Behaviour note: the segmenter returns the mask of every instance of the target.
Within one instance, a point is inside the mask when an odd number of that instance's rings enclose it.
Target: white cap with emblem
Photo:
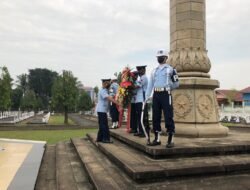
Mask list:
[[[168,56],[168,54],[166,50],[165,49],[161,49],[157,51],[156,57],[167,56]]]

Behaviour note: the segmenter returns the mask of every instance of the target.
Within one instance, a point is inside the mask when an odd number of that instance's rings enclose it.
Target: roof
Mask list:
[[[243,101],[243,94],[240,92],[238,92],[235,96],[234,101],[240,102]]]
[[[246,88],[240,91],[240,92],[244,94],[245,93],[250,93],[250,86]]]
[[[241,91],[233,90],[216,90],[216,95],[217,99],[228,99],[228,97],[234,95],[234,101],[240,102],[243,101],[243,93]]]

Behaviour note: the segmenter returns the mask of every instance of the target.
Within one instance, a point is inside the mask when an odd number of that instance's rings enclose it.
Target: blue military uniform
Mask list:
[[[119,112],[117,108],[117,105],[112,102],[111,103],[110,109],[110,113],[112,120],[112,124],[113,122],[112,128],[117,128],[118,126],[119,116]],[[117,93],[119,86],[117,82],[115,81],[113,81],[110,87],[110,96],[115,97],[115,96]]]
[[[136,114],[138,126],[138,135],[142,137],[144,137],[145,136],[143,132],[141,121],[141,117],[142,111],[143,102],[145,102],[146,98],[146,92],[148,84],[148,80],[146,75],[145,74],[141,76],[140,77],[138,80],[138,87],[136,97]],[[145,107],[144,114],[144,119],[143,121],[145,126],[148,131],[149,129],[148,114],[147,107]]]
[[[140,77],[138,78],[137,83],[137,90],[135,104],[136,111],[137,127],[137,131],[138,133],[134,135],[141,137],[145,137],[142,127],[141,119],[142,113],[143,102],[145,102],[146,98],[146,92],[148,84],[148,80],[146,74],[146,67],[145,65],[143,66],[138,66],[136,67]],[[146,129],[147,133],[149,133],[149,128],[148,113],[147,106],[145,106],[144,111],[143,119],[143,123]]]
[[[173,106],[172,101],[171,90],[172,90],[179,87],[178,76],[176,70],[168,64],[164,63],[156,67],[151,74],[147,91],[147,98],[149,98],[153,91],[153,127],[155,134],[155,136],[154,145],[158,145],[162,143],[160,141],[161,125],[161,121],[162,111],[163,109],[165,120],[165,126],[170,137],[171,137],[170,142],[168,142],[168,146],[171,143],[173,134],[175,133],[175,126],[173,118]],[[167,60],[167,56],[164,50],[159,51],[159,56],[166,57]]]
[[[136,114],[136,99],[137,89],[135,89],[134,88],[133,93],[131,101],[131,106],[130,121],[130,125],[131,131],[129,132],[133,133],[137,133],[138,132],[137,129],[137,123],[138,125]],[[134,72],[135,76],[136,74],[138,78],[138,73],[136,72]],[[136,84],[137,86],[137,82],[136,80]]]
[[[107,88],[102,88],[99,92],[98,97],[98,101],[96,109],[98,116],[99,130],[97,136],[97,142],[102,142],[106,143],[110,142],[110,137],[108,123],[107,114],[109,110],[109,102],[108,97],[110,96]],[[111,80],[106,79],[102,79],[103,82],[109,81]]]

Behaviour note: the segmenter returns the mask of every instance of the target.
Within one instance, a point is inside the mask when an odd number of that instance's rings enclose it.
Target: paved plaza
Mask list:
[[[0,148],[1,146],[0,155],[0,190],[4,190],[8,188],[8,190],[15,190],[20,189],[30,190],[34,189],[37,177],[44,151],[45,142],[26,141],[5,139],[0,139]]]

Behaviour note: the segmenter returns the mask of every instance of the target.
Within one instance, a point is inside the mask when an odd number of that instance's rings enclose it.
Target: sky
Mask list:
[[[111,78],[115,72],[119,72],[127,65],[134,69],[137,65],[148,65],[147,73],[158,65],[155,58],[156,50],[163,48],[169,50],[169,0],[31,0],[0,0],[0,67],[4,65],[8,67],[11,76],[15,79],[17,75],[28,73],[28,69],[45,68],[62,73],[62,70],[71,70],[76,77],[86,86],[100,86],[100,78]],[[211,77],[220,81],[221,89],[242,89],[250,85],[250,11],[248,11],[250,0],[207,0],[207,45],[208,55],[212,64]]]

